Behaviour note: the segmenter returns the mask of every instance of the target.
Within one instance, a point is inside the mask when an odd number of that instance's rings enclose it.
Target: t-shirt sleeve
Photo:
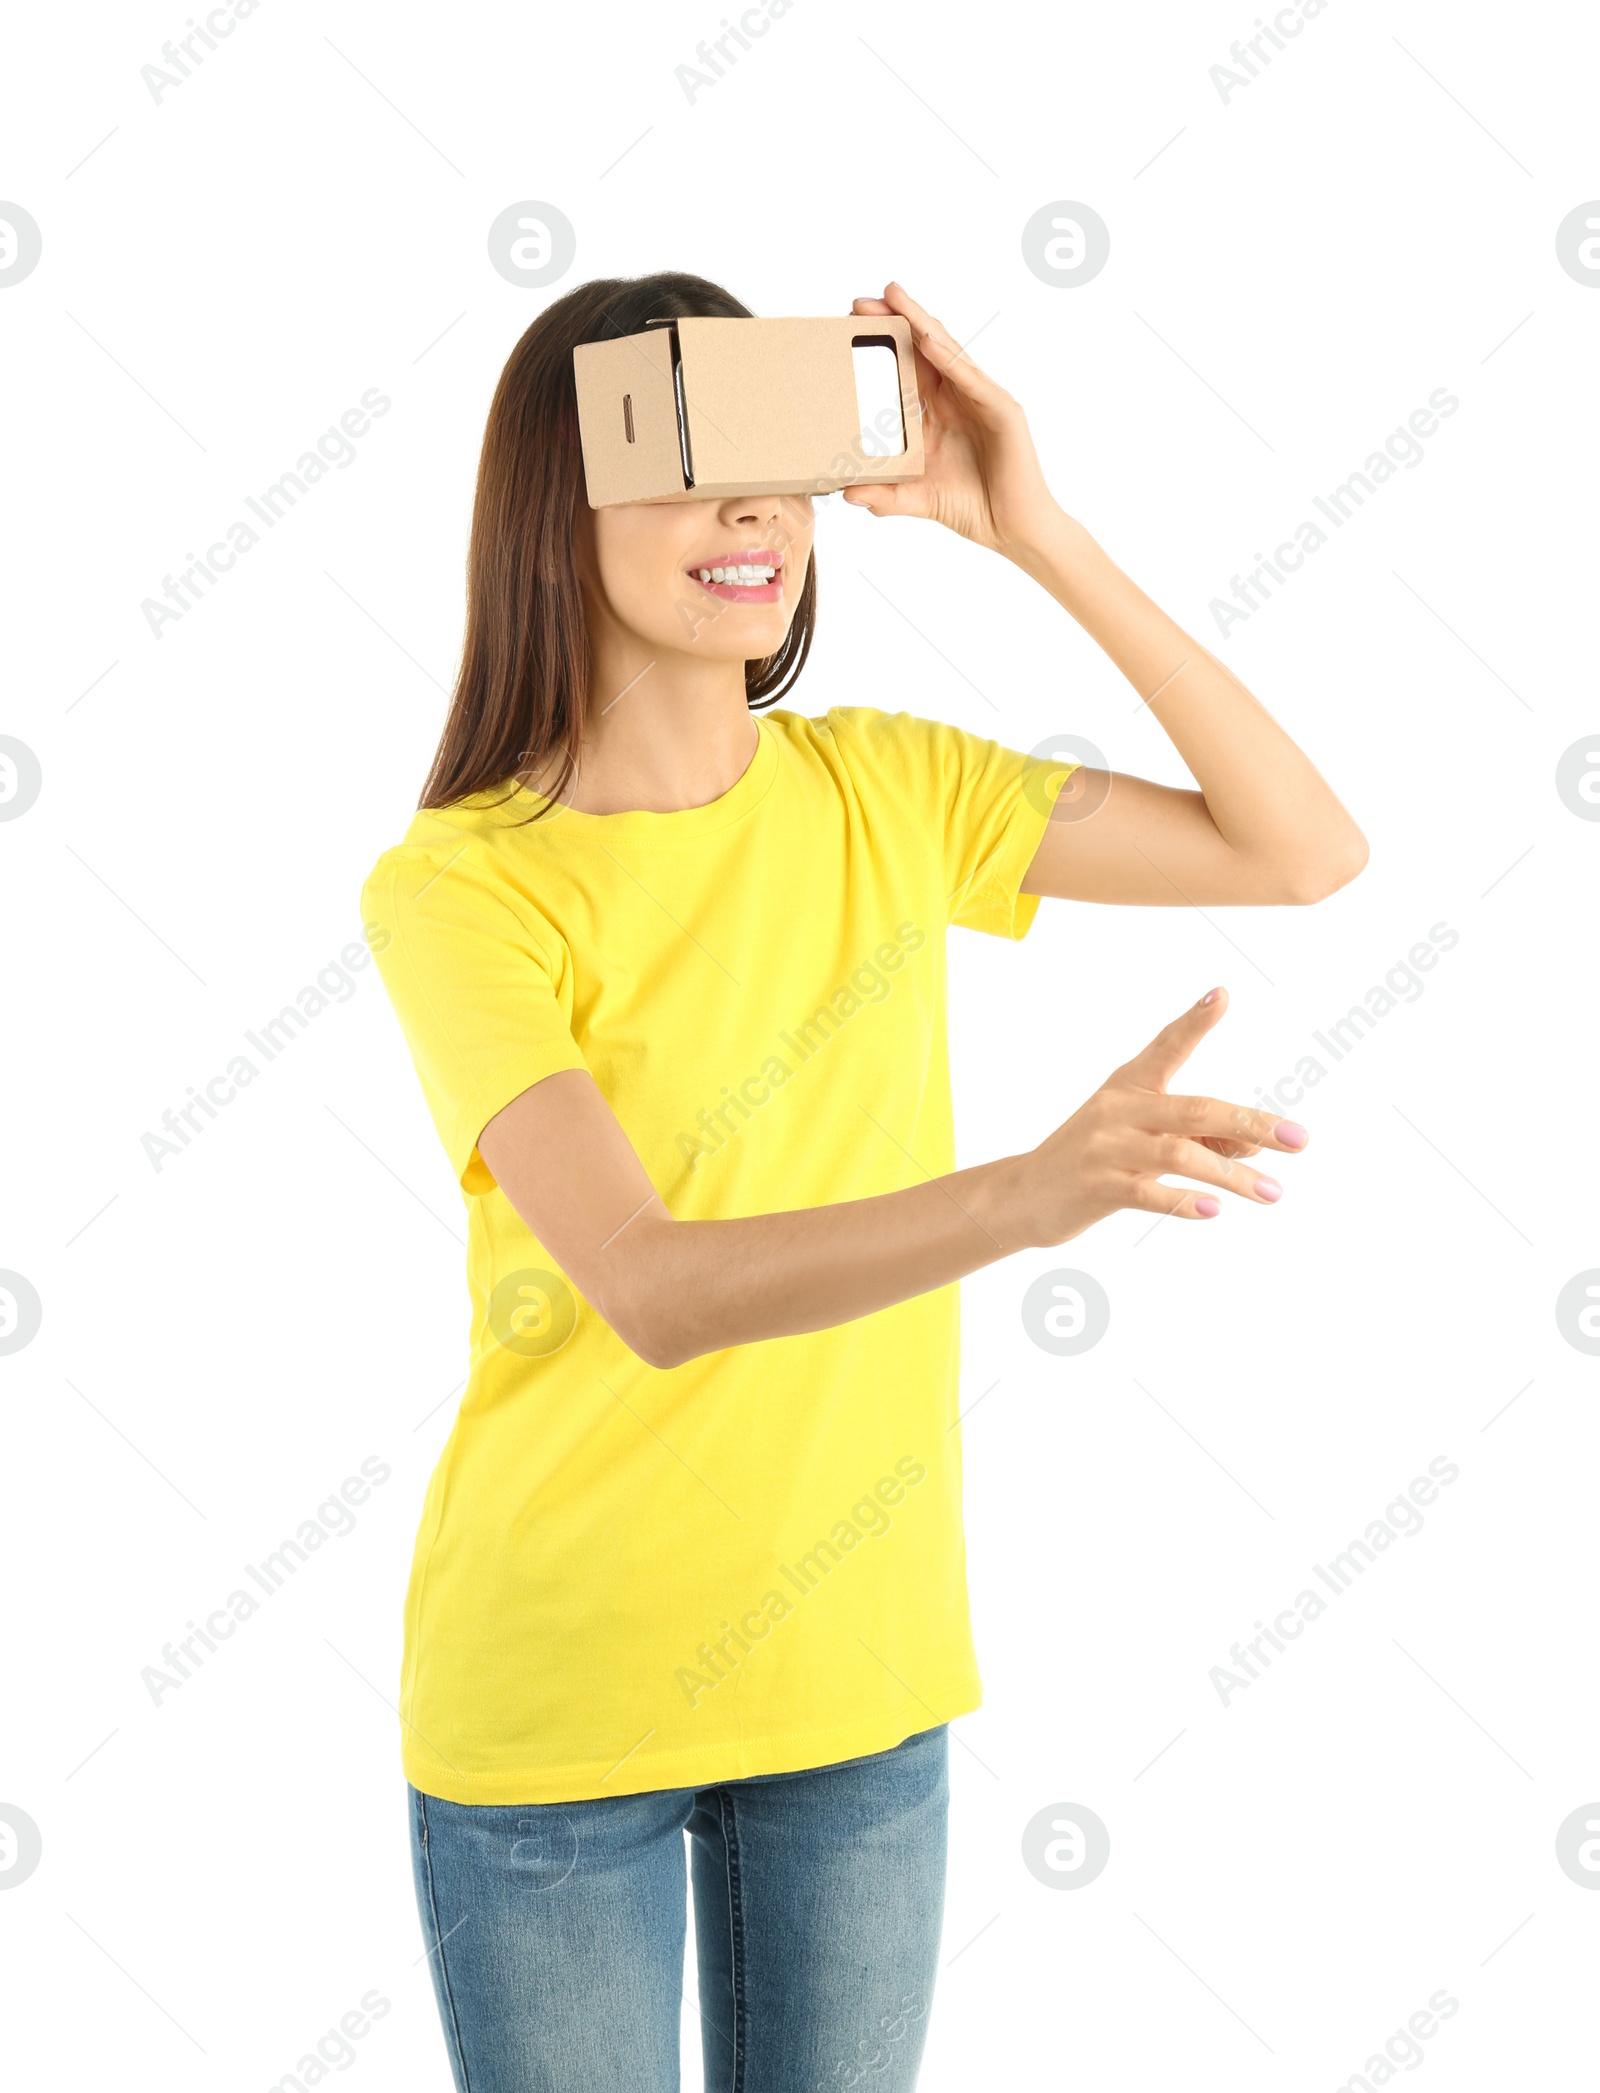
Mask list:
[[[553,1072],[586,1067],[569,1022],[571,986],[560,941],[525,898],[508,890],[479,844],[453,839],[442,847],[403,847],[383,855],[362,889],[362,912],[367,938],[412,1055],[436,1129],[465,1193],[490,1192],[496,1183],[475,1146],[483,1126],[518,1095]]]
[[[1041,897],[1021,893],[1021,885],[1043,835],[1056,796],[1075,763],[1024,754],[951,725],[901,713],[872,712],[863,708],[842,713],[852,739],[871,752],[872,766],[912,809],[921,813],[942,850],[949,922],[1015,940],[1027,935]]]

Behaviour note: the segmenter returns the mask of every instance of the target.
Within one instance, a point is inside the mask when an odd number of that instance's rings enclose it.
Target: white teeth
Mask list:
[[[699,579],[704,582],[738,586],[761,586],[773,581],[777,571],[776,567],[762,564],[739,563],[697,570]]]

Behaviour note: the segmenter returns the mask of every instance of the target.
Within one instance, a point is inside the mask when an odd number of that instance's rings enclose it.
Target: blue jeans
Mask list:
[[[686,1924],[685,1831],[690,1839],[706,2093],[840,2093],[869,2082],[872,2093],[907,2093],[914,2087],[929,2015],[942,1916],[947,1805],[947,1737],[943,1726],[913,1736],[891,1751],[816,1769],[686,1789],[548,1805],[459,1805],[410,1790],[413,1866],[429,1960],[458,2093],[677,2093]]]

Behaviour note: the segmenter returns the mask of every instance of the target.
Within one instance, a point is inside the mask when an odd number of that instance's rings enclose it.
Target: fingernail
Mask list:
[[[1271,1178],[1263,1176],[1257,1179],[1254,1189],[1257,1197],[1268,1202],[1274,1202],[1282,1196],[1282,1186]]]
[[[1297,1123],[1285,1120],[1279,1122],[1274,1129],[1275,1138],[1283,1145],[1292,1149],[1301,1149],[1309,1139],[1307,1129]]]
[[[1200,1007],[1208,1006],[1214,1002],[1220,993],[1220,988],[1213,988],[1200,999]]]
[[[1199,1215],[1207,1218],[1214,1217],[1220,1210],[1220,1202],[1209,1196],[1203,1196],[1196,1199],[1195,1204],[1195,1212]]]

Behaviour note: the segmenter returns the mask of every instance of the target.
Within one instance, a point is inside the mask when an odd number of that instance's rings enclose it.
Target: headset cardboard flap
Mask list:
[[[761,493],[821,494],[853,485],[913,480],[924,470],[910,326],[897,315],[784,319],[686,318],[657,324],[643,333],[575,348],[574,369],[588,499],[593,508],[628,502],[720,498]],[[857,377],[857,351],[892,352],[898,382],[872,416]]]

